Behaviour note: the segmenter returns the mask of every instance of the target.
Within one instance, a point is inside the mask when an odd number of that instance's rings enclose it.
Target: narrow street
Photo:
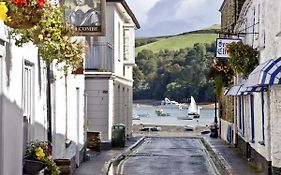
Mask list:
[[[116,172],[113,174],[140,175],[158,174],[167,175],[181,175],[185,174],[194,175],[201,175],[199,174],[210,175],[215,174],[216,170],[213,168],[211,160],[208,155],[200,139],[193,138],[165,137],[154,137],[152,138],[146,138],[143,144],[142,144],[115,167],[113,171]]]

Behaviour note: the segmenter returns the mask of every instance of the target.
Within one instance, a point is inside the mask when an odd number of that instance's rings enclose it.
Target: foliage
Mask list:
[[[157,39],[151,38],[143,38],[145,39],[140,39],[136,40],[135,47],[139,47],[147,44],[152,43],[157,41]]]
[[[223,59],[214,59],[214,60],[210,68],[210,70],[208,76],[208,77],[212,78],[221,77],[221,79],[224,87],[225,86],[229,86],[227,85],[234,83],[232,82],[233,80],[234,72],[230,64],[227,60]]]
[[[43,12],[43,8],[45,7],[46,0],[1,0],[0,7],[0,19],[5,22],[5,24],[13,28],[30,28],[37,24]]]
[[[208,77],[209,70],[212,63],[212,59],[214,56],[215,44],[195,44],[192,49],[182,48],[177,51],[161,50],[160,52],[154,53],[150,50],[143,50],[136,55],[136,62],[137,66],[134,70],[134,99],[156,99],[160,100],[166,97],[179,101],[184,101],[192,95],[196,98],[198,102],[209,102],[214,100],[214,95],[213,80]]]
[[[32,160],[36,160],[40,161],[46,165],[48,173],[54,175],[59,175],[59,169],[57,165],[55,164],[54,160],[50,157],[51,151],[49,146],[49,142],[36,140],[29,143],[26,150],[25,158],[28,159]]]
[[[74,69],[79,67],[83,59],[84,46],[77,41],[70,38],[75,35],[75,28],[64,20],[63,8],[59,6],[49,6],[44,7],[44,13],[38,25],[37,25],[30,29],[16,29],[12,30],[11,35],[16,41],[16,45],[20,47],[24,44],[30,42],[34,43],[38,47],[41,57],[49,64],[56,60],[56,63],[65,63],[66,66],[70,66]]]
[[[249,46],[244,44],[241,42],[234,43],[234,42],[227,46],[228,51],[230,55],[229,61],[233,68],[236,73],[241,73],[243,74],[243,78],[246,78],[254,69],[258,64],[258,58],[257,60],[258,52],[258,51]]]

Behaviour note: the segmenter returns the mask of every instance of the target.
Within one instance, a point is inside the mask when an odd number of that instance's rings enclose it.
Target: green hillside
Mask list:
[[[136,53],[144,49],[148,49],[153,51],[154,53],[164,49],[173,50],[178,50],[181,48],[191,48],[196,43],[210,43],[214,42],[218,35],[217,34],[218,29],[219,31],[219,26],[212,26],[201,30],[189,32],[173,36],[166,36],[154,38],[148,38],[151,40],[155,39],[155,42],[150,43],[136,48]]]

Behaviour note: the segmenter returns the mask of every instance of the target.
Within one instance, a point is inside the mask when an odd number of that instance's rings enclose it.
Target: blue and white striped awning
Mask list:
[[[236,95],[238,94],[239,90],[240,89],[242,85],[238,84],[239,85],[235,85],[231,87],[230,88],[226,94],[225,95],[237,96]]]
[[[237,94],[237,96],[244,96],[249,94],[251,93],[246,91],[247,88],[244,83],[239,90]]]
[[[246,92],[264,92],[268,90],[267,87],[261,86],[259,87],[248,87],[243,91]]]
[[[234,85],[231,87],[229,89],[225,94],[225,95],[236,96],[237,96],[240,90],[244,84],[245,81],[243,80],[241,83]]]
[[[254,69],[249,76],[248,79],[245,84],[246,87],[257,87],[264,86],[268,85],[281,84],[281,57],[278,58],[274,59],[273,59],[261,64]]]

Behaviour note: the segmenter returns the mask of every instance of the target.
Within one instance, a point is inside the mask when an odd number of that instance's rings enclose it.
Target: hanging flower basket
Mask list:
[[[23,8],[18,8],[17,11],[9,10],[7,14],[10,18],[11,19],[3,23],[7,24],[6,25],[12,28],[21,29],[27,29],[31,28],[37,24],[38,24],[44,11],[43,8],[39,7],[21,7]]]
[[[10,34],[15,40],[15,45],[20,47],[24,44],[30,42],[37,46],[41,57],[48,65],[54,61],[58,64],[60,63],[64,63],[66,67],[70,67],[74,70],[79,67],[80,67],[83,60],[84,48],[84,44],[78,40],[71,37],[75,35],[76,30],[74,26],[68,23],[65,19],[63,12],[63,7],[58,5],[54,6],[48,5],[44,5],[44,12],[38,24],[30,29],[17,29],[11,30]]]
[[[29,29],[38,24],[44,12],[45,2],[47,1],[43,0],[0,0],[0,20],[3,20],[6,25],[16,29]]]
[[[230,63],[233,69],[236,73],[242,73],[243,78],[247,78],[249,74],[253,71],[258,64],[258,58],[259,52],[255,49],[248,45],[241,43],[243,42],[238,42],[236,43],[232,43],[227,46],[228,51],[230,55],[229,60]]]

